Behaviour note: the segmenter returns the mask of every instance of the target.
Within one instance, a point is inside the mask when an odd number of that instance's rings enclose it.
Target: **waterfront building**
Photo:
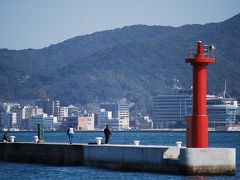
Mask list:
[[[18,129],[17,118],[17,113],[11,112],[13,113],[9,113],[9,122],[10,128],[17,129]]]
[[[111,111],[112,113],[112,118],[120,118],[118,119],[125,118],[129,118],[129,107],[128,103],[124,102],[119,102],[121,103],[106,103],[100,104],[100,109],[105,109],[107,111]]]
[[[22,119],[29,119],[32,115],[32,107],[30,106],[23,106],[22,109],[22,114],[21,112],[22,116]]]
[[[225,130],[229,127],[234,125],[236,123],[237,119],[237,112],[239,108],[238,104],[236,99],[232,98],[214,97],[216,98],[207,99],[207,107],[208,119],[209,127],[216,129]]]
[[[0,127],[3,129],[8,129],[12,128],[13,129],[18,128],[17,125],[17,113],[2,112],[1,114],[0,121],[1,119],[0,124],[1,124]]]
[[[66,108],[68,108],[68,116],[76,116],[80,115],[80,109],[77,107],[73,105],[70,105]]]
[[[169,95],[158,95],[153,97],[153,126],[155,129],[164,128],[185,128],[185,122],[184,117],[188,115],[192,114],[192,96],[191,91],[183,91],[179,88],[178,93]],[[207,95],[206,97],[207,105],[208,123],[209,128],[225,130],[228,127],[234,125],[237,121],[237,117],[239,107],[236,99],[229,97],[221,96],[221,94],[217,96],[213,95]]]
[[[79,116],[78,115],[77,130],[94,130],[94,114],[89,115]]]
[[[100,104],[100,109],[105,109],[105,111],[113,112],[112,113],[112,119],[115,119],[111,122],[118,123],[118,129],[120,130],[129,129],[129,106],[127,102],[119,102],[117,103],[106,103]]]
[[[81,116],[77,118],[77,128],[75,129],[80,130],[87,130],[87,123],[88,119],[87,121],[88,117],[83,117],[85,116],[81,117]]]
[[[60,110],[60,118],[61,120],[66,117],[68,117],[68,107],[61,107]]]
[[[8,113],[4,112],[1,112],[0,117],[0,128],[3,129],[8,129],[10,125],[9,124],[9,117]]]
[[[128,130],[129,128],[129,116],[128,118],[124,117],[126,118],[117,118],[116,120],[116,124],[118,121],[118,129],[121,130]],[[114,120],[113,122],[115,122]]]
[[[68,129],[71,125],[74,129],[77,129],[78,120],[78,116],[68,116],[67,118],[63,118],[62,122],[61,120],[62,125],[61,129],[64,130]]]
[[[176,94],[166,95],[157,95],[153,97],[153,128],[155,129],[168,128],[185,127],[184,118],[185,114],[186,116],[187,107],[192,105],[192,96],[191,91],[181,90],[179,90]]]
[[[55,124],[56,126],[58,122],[57,121],[57,117],[51,116],[53,115],[48,116],[47,114],[40,114],[42,115],[32,116],[29,120],[29,129],[32,130],[37,130],[38,124],[43,124],[44,128],[44,130],[55,130]]]
[[[32,116],[40,115],[43,114],[43,109],[38,107],[39,106],[34,106],[32,109]]]
[[[35,116],[43,114],[43,110],[42,108],[38,108],[38,106],[34,106],[26,105],[28,106],[23,106],[22,109],[21,113],[22,117],[20,118],[24,119],[28,119],[32,117],[33,116]]]
[[[124,121],[124,119],[114,118],[112,117],[112,113],[111,111],[107,111],[104,109],[100,109],[100,110],[97,115],[98,117],[98,129],[104,129],[106,126],[107,125],[113,130],[122,130],[126,129],[126,126],[121,125],[125,123],[126,122],[122,122]],[[128,124],[127,129],[129,126]]]
[[[107,111],[104,109],[100,109],[100,110],[97,115],[98,119],[98,128],[101,129],[105,128],[105,127],[108,123],[109,127],[113,118],[112,117],[112,113],[111,111]]]
[[[22,115],[22,109],[20,105],[19,106],[15,106],[11,108],[10,112],[12,113],[16,113],[16,116],[17,122],[14,126],[14,128],[19,129],[21,129]]]
[[[49,116],[44,117],[44,129],[47,130],[53,131],[51,130],[55,131],[57,128],[58,130],[58,128],[60,124],[57,120],[57,117],[55,117],[51,115]]]
[[[118,104],[116,103],[103,103],[105,104],[100,104],[100,113],[102,109],[102,113],[103,111],[104,113],[103,109],[104,110],[107,112],[111,112],[111,117],[114,118],[118,118]]]
[[[98,113],[94,113],[94,129],[98,129]]]
[[[59,122],[60,120],[60,101],[59,100],[55,100],[51,103],[53,103],[53,116],[58,118],[57,119]]]
[[[29,130],[37,130],[38,123],[39,124],[44,124],[44,119],[43,118],[47,116],[47,114],[43,114],[41,115],[34,116],[30,118],[29,119]]]
[[[21,107],[21,111],[20,114],[21,116],[20,129],[27,129],[31,128],[29,126],[29,121],[31,117],[33,117],[38,116],[43,114],[43,108],[39,108],[38,106],[32,106],[29,105]]]
[[[3,103],[2,106],[3,109],[2,110],[1,117],[2,115],[2,123],[4,127],[5,128],[9,129],[10,128],[14,129],[18,129],[20,128],[21,118],[21,108],[20,104],[16,103]]]
[[[238,100],[238,106],[236,116],[236,124],[240,125],[240,105]]]

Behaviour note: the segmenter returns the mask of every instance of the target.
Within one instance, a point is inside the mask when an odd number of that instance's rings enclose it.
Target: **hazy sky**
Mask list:
[[[35,48],[40,48],[49,46],[50,44],[54,44],[79,35],[89,34],[98,31],[107,30],[135,24],[158,25],[180,26],[186,24],[203,24],[213,22],[218,22],[223,21],[239,13],[240,13],[240,0],[37,0],[0,0],[0,48],[18,49]]]

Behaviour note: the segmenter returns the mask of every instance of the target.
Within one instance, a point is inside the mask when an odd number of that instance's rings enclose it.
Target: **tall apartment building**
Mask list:
[[[11,108],[10,112],[12,113],[16,113],[16,121],[17,121],[15,125],[14,124],[14,128],[19,129],[21,129],[22,115],[22,108],[19,104],[19,106],[15,106]]]
[[[53,116],[58,118],[57,119],[59,122],[60,120],[60,101],[59,100],[55,100],[51,103],[53,103]]]
[[[60,119],[62,120],[64,118],[68,117],[68,107],[60,107]]]
[[[100,109],[106,109],[104,110],[112,112],[112,118],[117,120],[118,122],[118,126],[120,130],[125,129],[129,129],[129,107],[128,103],[124,102],[119,102],[121,103],[108,103],[100,104]]]

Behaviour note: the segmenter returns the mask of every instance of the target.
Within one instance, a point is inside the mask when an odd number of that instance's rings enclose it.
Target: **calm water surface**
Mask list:
[[[188,180],[197,179],[240,179],[240,167],[239,163],[240,158],[239,154],[240,142],[240,132],[234,132],[231,133],[227,132],[223,133],[215,132],[211,132],[209,135],[209,147],[232,147],[237,148],[237,172],[236,176],[205,176],[207,177],[199,176],[181,176],[165,174],[151,173],[127,172],[88,167],[67,167],[51,166],[34,164],[30,164],[10,163],[0,162],[0,180],[11,179],[190,179]],[[140,140],[140,144],[151,145],[175,145],[175,141],[182,141],[185,147],[185,132],[112,132],[112,135],[110,141],[113,144],[132,144],[133,140]],[[103,132],[77,132],[74,136],[74,143],[86,143],[94,141],[97,136],[103,136]],[[68,142],[67,138],[66,133],[56,132],[58,133],[45,133],[44,136],[45,141],[50,142]],[[15,135],[18,142],[33,141],[33,137],[37,133],[23,132],[15,132],[10,135]],[[0,136],[2,136],[1,132]]]

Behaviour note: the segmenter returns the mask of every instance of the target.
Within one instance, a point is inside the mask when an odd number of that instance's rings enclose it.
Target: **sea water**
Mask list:
[[[16,179],[65,179],[240,179],[240,164],[239,166],[240,155],[239,151],[240,145],[240,132],[209,132],[209,147],[228,147],[237,149],[237,171],[236,176],[184,176],[159,173],[128,172],[122,171],[103,169],[105,168],[99,168],[76,166],[54,166],[35,164],[12,163],[0,162],[0,180],[9,179],[7,180]],[[174,146],[176,141],[183,141],[182,146],[185,146],[186,139],[185,132],[157,132],[153,131],[151,132],[112,132],[110,139],[110,144],[133,144],[133,140],[139,140],[140,144],[149,145],[164,145]],[[75,132],[73,140],[74,143],[86,143],[95,141],[95,137],[104,137],[103,132]],[[67,134],[63,132],[45,132],[44,137],[45,142],[68,142]],[[36,133],[32,132],[11,132],[10,135],[16,136],[16,142],[33,142]],[[0,136],[2,136],[1,132]]]

